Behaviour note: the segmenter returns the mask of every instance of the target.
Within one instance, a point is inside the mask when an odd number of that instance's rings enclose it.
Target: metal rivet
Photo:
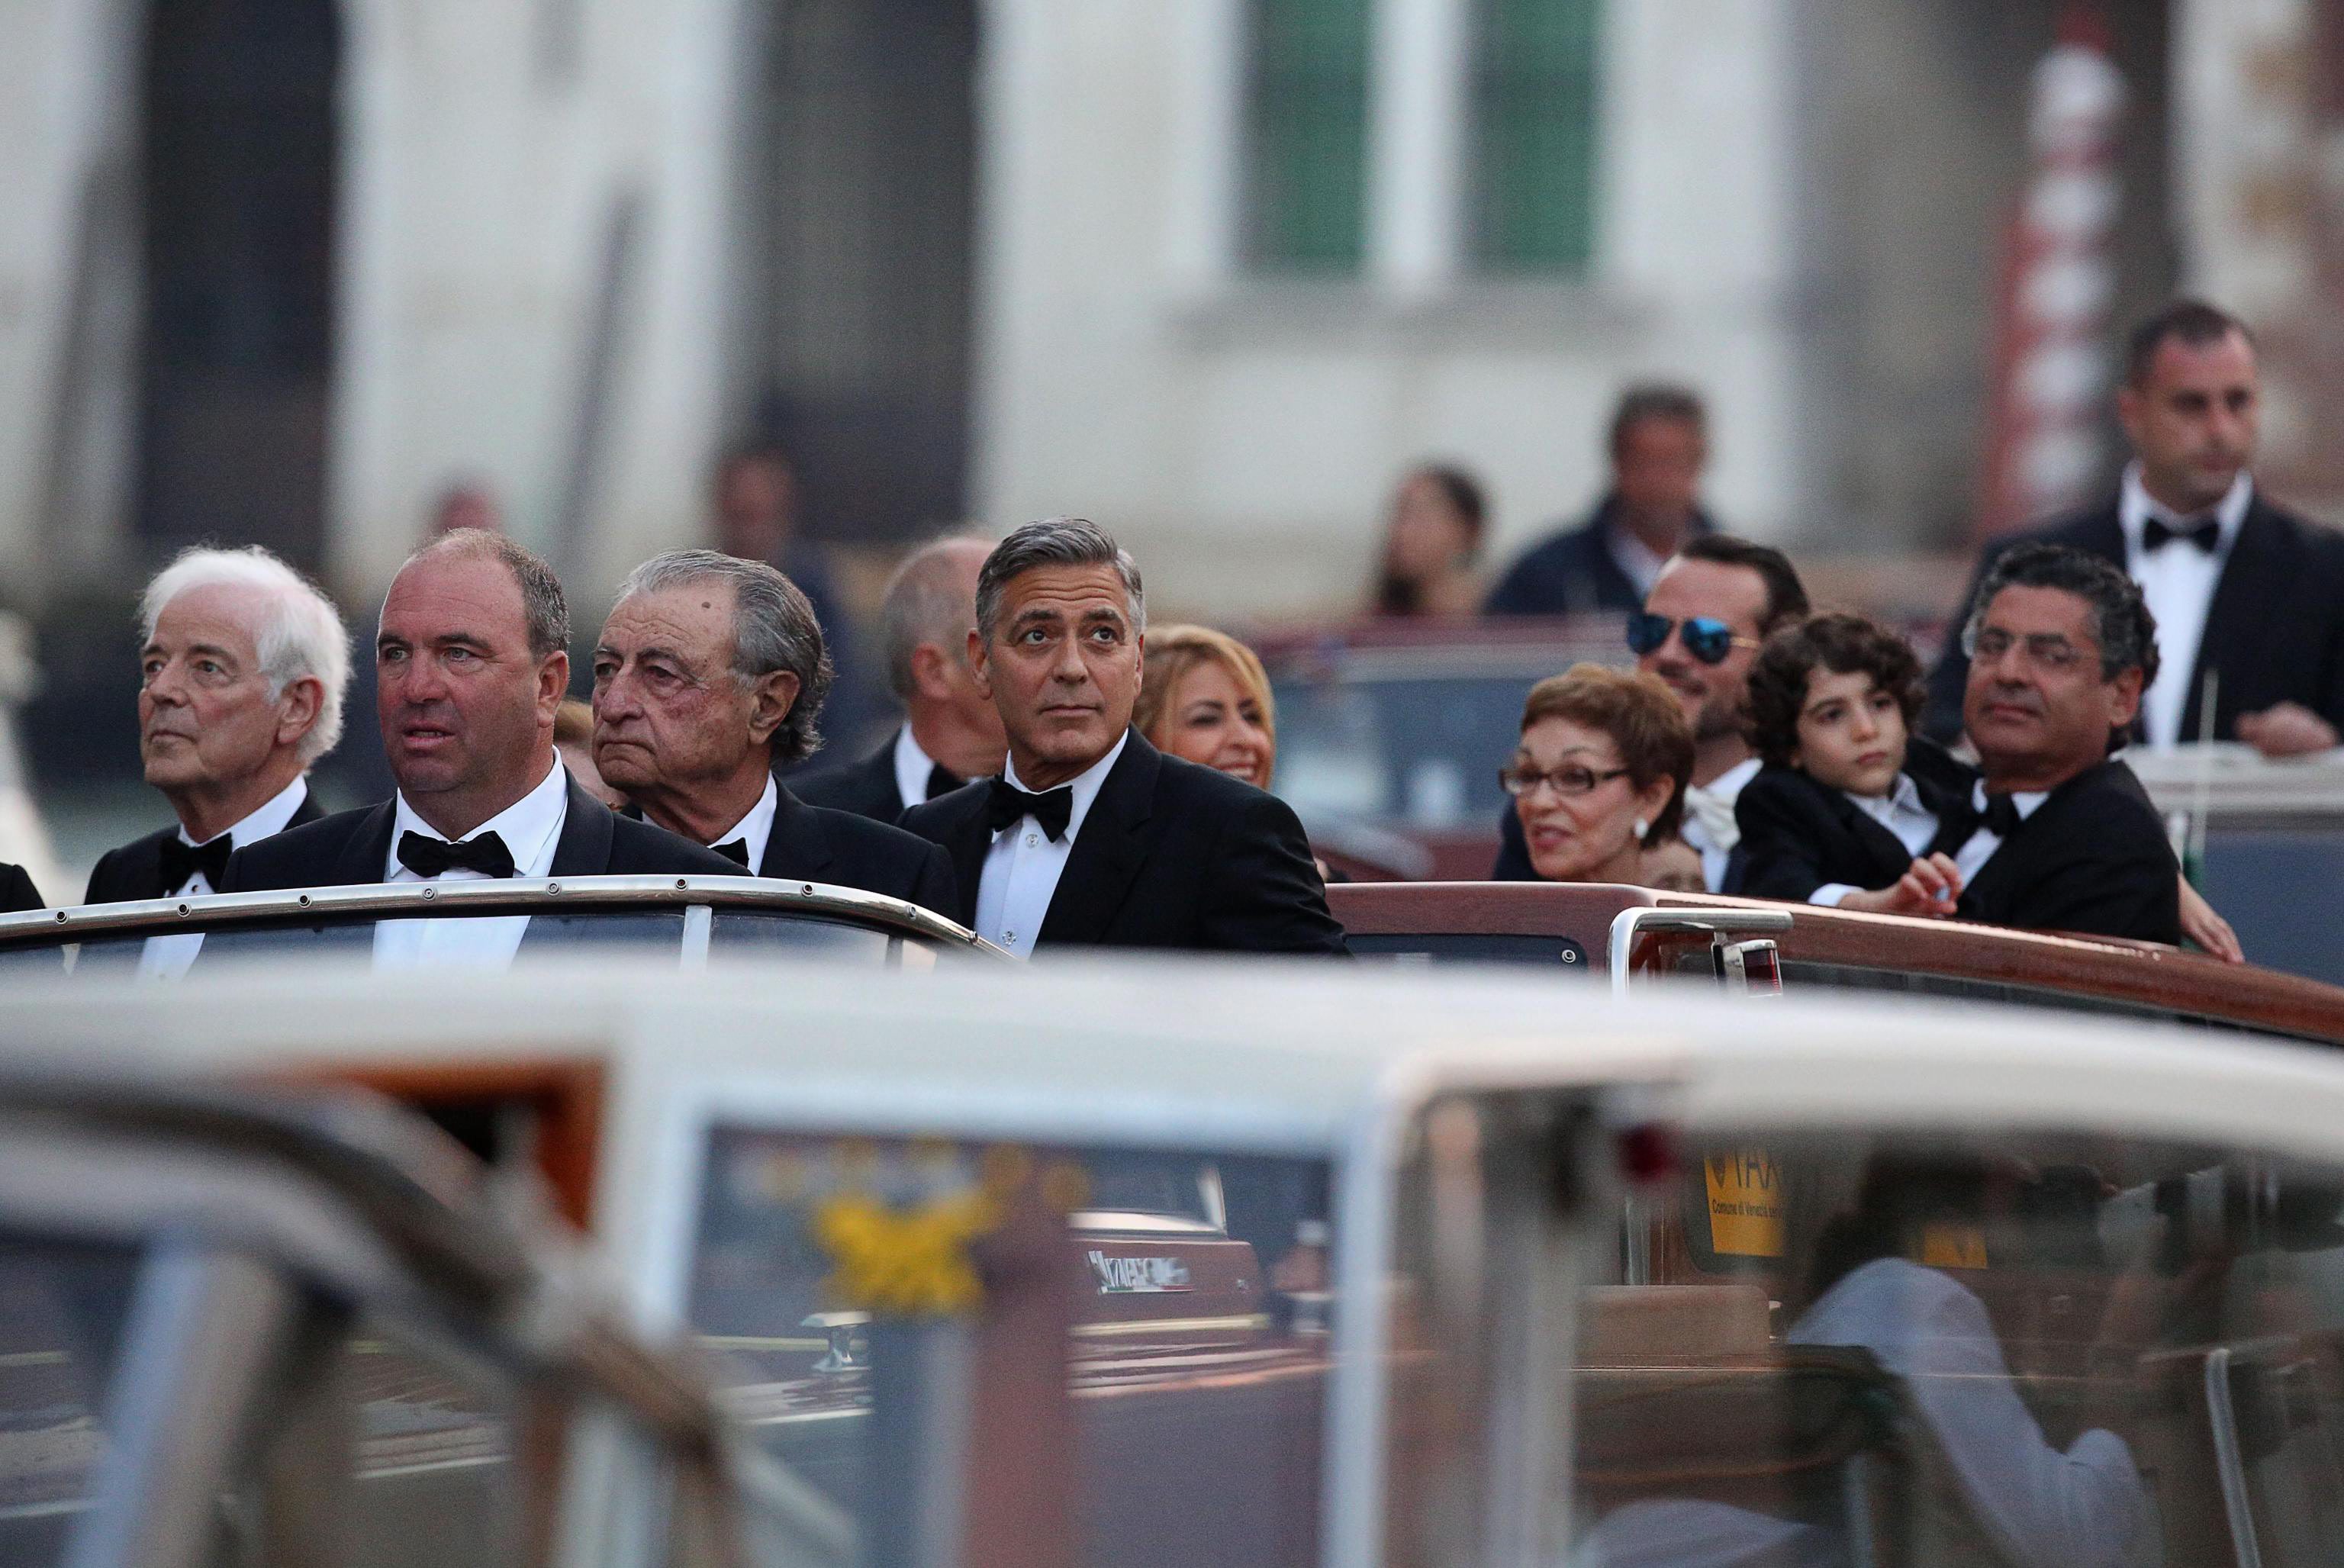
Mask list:
[[[1576,964],[1579,960],[1579,954],[1575,949],[1566,948],[1561,952],[1561,961],[1567,965]]]
[[[424,900],[432,900],[436,895],[436,888],[427,884],[422,890],[421,895]]]
[[[800,891],[802,895],[812,895],[814,890],[813,885],[803,885]]]
[[[298,896],[298,906],[305,908],[309,906],[311,903],[310,895],[304,894]]]
[[[561,891],[561,885],[557,882],[549,882],[547,888],[548,895],[558,895]]]
[[[675,883],[675,888],[680,891],[687,890],[688,883],[685,878],[678,878]]]
[[[183,918],[187,916],[190,913],[189,906],[183,903],[177,905],[177,915]]]

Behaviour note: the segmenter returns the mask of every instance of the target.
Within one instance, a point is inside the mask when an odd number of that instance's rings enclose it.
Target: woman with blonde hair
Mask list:
[[[1201,625],[1172,624],[1147,631],[1141,687],[1132,722],[1147,742],[1164,754],[1205,765],[1266,790],[1274,772],[1276,747],[1274,703],[1266,671],[1253,650],[1225,633]]]

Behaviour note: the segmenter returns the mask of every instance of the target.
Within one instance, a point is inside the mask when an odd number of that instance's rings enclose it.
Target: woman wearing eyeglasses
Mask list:
[[[1500,777],[1514,803],[1533,868],[1542,879],[1560,882],[1645,884],[1648,854],[1672,840],[1681,818],[1694,754],[1692,732],[1677,700],[1657,678],[1583,663],[1536,684],[1526,702],[1517,752]]]

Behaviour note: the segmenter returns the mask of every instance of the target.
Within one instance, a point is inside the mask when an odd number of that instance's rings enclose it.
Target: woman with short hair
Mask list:
[[[1673,693],[1652,675],[1584,663],[1534,685],[1524,705],[1518,750],[1500,779],[1514,800],[1533,868],[1547,881],[1644,884],[1647,853],[1665,845],[1675,835],[1694,761],[1692,728]]]

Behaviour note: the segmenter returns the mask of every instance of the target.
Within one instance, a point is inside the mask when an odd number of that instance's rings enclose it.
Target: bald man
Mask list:
[[[793,791],[807,804],[852,812],[892,824],[909,808],[978,777],[999,773],[1007,745],[997,711],[975,680],[967,651],[979,572],[993,546],[985,540],[956,535],[937,541],[914,552],[901,564],[886,588],[882,606],[890,685],[904,709],[905,720],[891,740],[864,760],[793,780]]]

